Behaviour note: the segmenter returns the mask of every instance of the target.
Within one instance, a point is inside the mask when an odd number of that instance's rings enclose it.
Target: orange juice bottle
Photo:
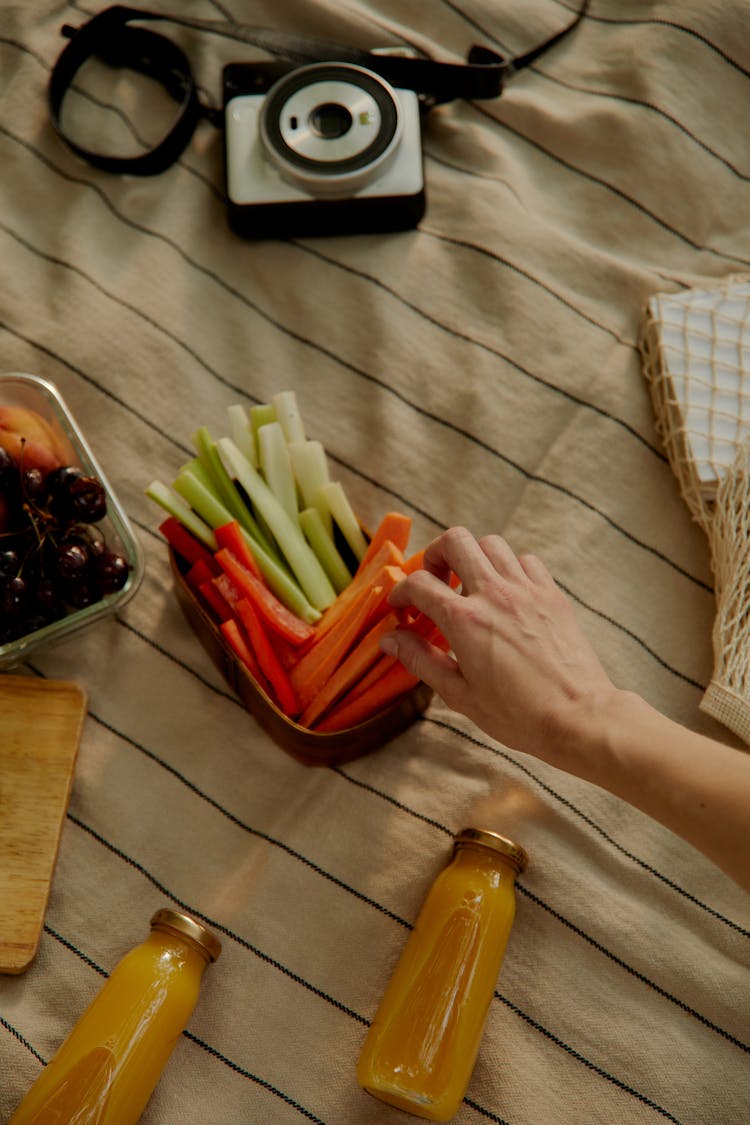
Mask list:
[[[136,1125],[167,1061],[198,1000],[204,968],[218,957],[222,946],[213,933],[187,915],[163,908],[152,916],[150,936],[121,960],[39,1077],[7,1125],[119,1125]]]
[[[494,832],[470,828],[455,835],[453,856],[431,887],[380,1004],[364,1044],[357,1068],[357,1081],[368,1092],[388,1103],[430,1121],[446,1122],[457,1112],[471,1077],[515,913],[515,875],[526,867],[526,854],[520,846]]]

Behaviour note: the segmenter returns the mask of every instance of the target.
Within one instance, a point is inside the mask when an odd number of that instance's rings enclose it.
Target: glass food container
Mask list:
[[[128,561],[129,571],[126,581],[120,589],[85,607],[71,610],[64,616],[15,639],[0,644],[0,671],[20,664],[41,648],[68,637],[121,609],[136,592],[143,576],[144,562],[141,546],[126,515],[80,429],[56,387],[46,380],[35,375],[15,372],[0,376],[0,420],[3,408],[8,407],[36,412],[50,428],[66,458],[86,474],[97,478],[105,490],[108,514],[95,525],[102,531],[108,548],[123,556]]]

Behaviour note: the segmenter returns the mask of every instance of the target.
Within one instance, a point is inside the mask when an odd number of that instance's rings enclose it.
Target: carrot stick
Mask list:
[[[365,721],[413,688],[419,681],[400,662],[395,661],[392,666],[375,680],[367,690],[351,698],[347,695],[324,717],[315,724],[315,730],[322,732],[331,732],[349,728]]]
[[[236,609],[240,620],[245,629],[252,649],[261,671],[271,685],[280,707],[290,717],[299,713],[299,707],[295,693],[267,635],[256,609],[249,600],[243,598],[238,603]]]
[[[388,540],[381,547],[364,570],[358,570],[352,581],[338,596],[335,601],[324,613],[322,617],[314,626],[316,642],[339,623],[350,611],[352,602],[360,597],[364,587],[372,585],[384,566],[394,566],[401,567],[404,561],[403,552]]]
[[[355,682],[361,678],[380,657],[379,641],[384,634],[396,628],[398,624],[397,615],[392,610],[379,620],[366,634],[338,667],[303,713],[299,721],[302,726],[311,727]]]
[[[406,552],[412,525],[412,519],[399,512],[388,512],[382,519],[371,539],[357,569],[357,574],[369,563],[386,541],[391,541],[401,552]]]
[[[336,708],[357,698],[372,687],[374,683],[395,665],[400,663],[397,658],[383,653],[367,674],[353,686],[339,702]],[[424,613],[418,613],[414,619],[407,625],[402,625],[401,628],[409,628],[424,637],[428,642],[445,651],[449,649],[448,643],[440,631]]]
[[[421,549],[405,559],[403,566],[404,571],[408,575],[419,569],[422,569],[424,565],[424,549]]]
[[[321,685],[320,675],[323,667],[327,668],[329,675],[341,661],[347,652],[365,631],[370,628],[376,619],[388,611],[387,598],[393,588],[404,577],[400,567],[384,566],[374,577],[372,582],[361,589],[359,596],[351,601],[348,614],[342,615],[336,627],[330,629],[321,637],[317,635],[300,659],[293,675],[293,682],[297,690],[309,699]],[[370,592],[374,588],[380,589],[380,598],[369,602]]]
[[[339,702],[336,706],[337,708],[344,703],[355,699],[364,692],[369,690],[375,682],[379,678],[395,664],[400,662],[395,657],[387,655],[384,652],[381,656],[366,674],[358,681],[353,686]]]
[[[349,652],[370,626],[377,609],[385,604],[384,589],[378,585],[363,591],[363,596],[352,608],[352,612],[348,618],[343,619],[339,628],[328,633],[321,643],[304,655],[290,673],[290,679],[302,709],[308,706]]]

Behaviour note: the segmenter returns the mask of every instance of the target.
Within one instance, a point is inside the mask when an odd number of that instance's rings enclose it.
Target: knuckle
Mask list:
[[[528,576],[538,581],[543,581],[550,585],[553,582],[552,577],[548,569],[544,563],[538,556],[533,553],[526,553],[518,557],[519,561]]]
[[[448,632],[465,622],[471,624],[476,618],[474,605],[468,597],[459,596],[446,601],[441,611],[440,621],[436,623]]]
[[[445,543],[452,544],[461,543],[474,538],[468,529],[461,525],[455,525],[447,530],[444,534],[443,538]]]
[[[460,620],[464,626],[473,632],[486,626],[487,622],[487,616],[485,608],[471,597],[456,600],[451,610],[453,621]]]

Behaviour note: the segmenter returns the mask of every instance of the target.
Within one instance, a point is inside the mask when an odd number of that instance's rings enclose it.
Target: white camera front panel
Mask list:
[[[227,102],[225,117],[226,138],[227,192],[231,203],[238,205],[308,201],[316,197],[288,183],[265,156],[259,134],[259,117],[265,95],[240,95]],[[424,188],[423,178],[419,105],[416,93],[408,90],[397,90],[404,124],[399,153],[382,175],[353,195],[360,197],[414,196]]]

